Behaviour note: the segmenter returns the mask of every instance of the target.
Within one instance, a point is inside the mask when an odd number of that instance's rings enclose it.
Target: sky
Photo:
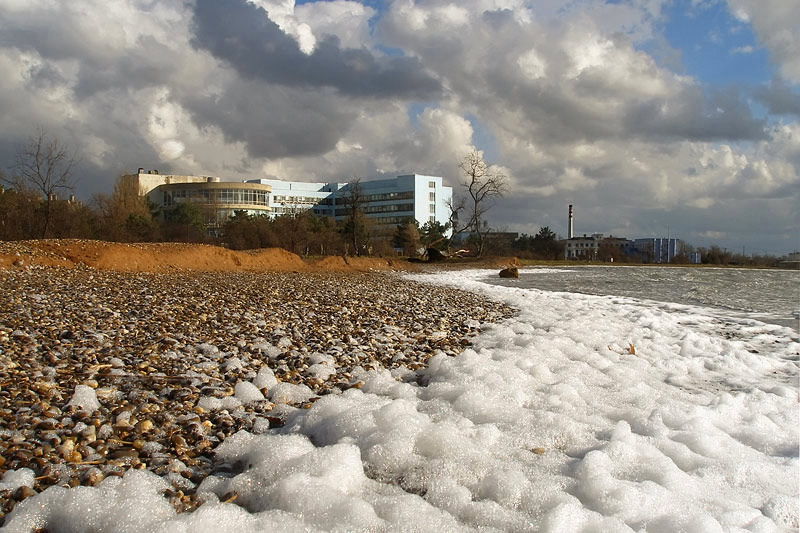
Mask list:
[[[366,180],[411,173],[438,175],[460,192],[459,162],[475,148],[506,177],[510,191],[489,211],[489,223],[499,230],[535,234],[542,225],[565,237],[568,205],[575,205],[575,232],[629,237],[678,237],[696,246],[718,245],[739,252],[781,255],[800,248],[800,29],[800,2],[780,0],[371,0],[367,1],[214,0],[0,0],[0,168],[9,174],[17,149],[40,128],[78,152],[76,195],[86,202],[96,193],[109,193],[117,176],[141,167],[173,173],[219,176],[227,180],[270,178],[304,181]]]

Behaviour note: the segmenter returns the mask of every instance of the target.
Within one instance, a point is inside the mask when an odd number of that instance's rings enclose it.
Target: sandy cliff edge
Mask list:
[[[0,268],[17,268],[29,266],[54,266],[70,268],[83,265],[92,268],[117,271],[143,272],[208,271],[248,271],[257,272],[280,271],[355,271],[406,269],[410,266],[402,261],[378,258],[359,258],[327,257],[314,261],[305,261],[297,255],[279,248],[271,248],[247,251],[235,251],[211,245],[174,243],[138,243],[130,244],[83,240],[36,240],[30,241],[0,242]]]

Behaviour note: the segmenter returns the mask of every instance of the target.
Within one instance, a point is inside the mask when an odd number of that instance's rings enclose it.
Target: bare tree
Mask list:
[[[478,248],[477,254],[480,258],[484,251],[486,236],[489,230],[485,215],[496,198],[502,197],[507,189],[505,175],[491,169],[478,150],[473,150],[460,162],[459,167],[464,174],[465,178],[461,184],[466,190],[468,197],[455,199],[450,202],[450,220],[455,235],[466,230],[472,231],[477,238]],[[466,212],[468,218],[463,223],[459,222],[461,212]]]
[[[67,147],[56,138],[50,138],[43,129],[38,129],[36,135],[29,138],[27,143],[18,150],[14,167],[14,175],[9,178],[0,178],[20,191],[32,190],[42,194],[45,202],[45,218],[41,238],[46,238],[50,223],[52,211],[52,203],[56,198],[57,192],[70,190],[74,188],[72,173],[76,160],[75,154],[69,151]]]
[[[367,220],[363,210],[366,199],[364,194],[360,185],[360,179],[357,177],[347,185],[346,193],[343,199],[347,214],[343,228],[346,240],[353,248],[354,255],[360,256],[366,244],[368,235],[367,226]]]

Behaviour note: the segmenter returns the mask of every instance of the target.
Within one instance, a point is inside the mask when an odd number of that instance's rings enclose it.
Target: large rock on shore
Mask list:
[[[499,273],[500,278],[519,278],[519,273],[517,267],[509,267],[502,269]]]

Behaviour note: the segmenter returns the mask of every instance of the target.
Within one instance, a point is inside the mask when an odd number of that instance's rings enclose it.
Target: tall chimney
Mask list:
[[[569,206],[568,234],[568,238],[571,239],[574,237],[573,216],[573,206],[571,203]]]

